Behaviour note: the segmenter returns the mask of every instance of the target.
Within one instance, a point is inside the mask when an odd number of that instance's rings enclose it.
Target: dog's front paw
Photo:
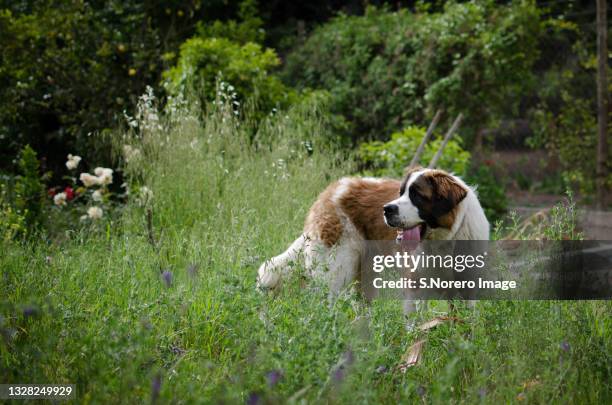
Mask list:
[[[272,267],[270,262],[264,262],[260,267],[258,271],[257,284],[257,289],[272,289],[277,286],[280,279],[280,275]]]

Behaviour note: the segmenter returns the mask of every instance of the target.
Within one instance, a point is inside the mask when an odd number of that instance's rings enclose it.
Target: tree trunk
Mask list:
[[[607,172],[606,164],[608,148],[607,141],[608,99],[607,82],[607,61],[608,57],[607,44],[606,0],[597,0],[597,41],[598,63],[597,88],[598,118],[598,136],[597,159],[597,206],[600,210],[604,208],[606,193],[606,180]]]

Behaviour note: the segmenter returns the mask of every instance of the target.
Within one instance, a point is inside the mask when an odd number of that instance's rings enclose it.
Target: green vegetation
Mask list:
[[[357,173],[397,177],[410,161],[435,110],[443,108],[447,122],[461,111],[466,118],[442,157],[439,167],[457,173],[476,186],[489,220],[497,222],[493,238],[532,239],[580,239],[573,202],[556,206],[547,216],[525,225],[515,216],[503,223],[508,201],[496,164],[483,157],[515,119],[529,122],[525,136],[512,138],[515,145],[546,149],[562,161],[562,173],[553,173],[541,182],[552,190],[570,184],[586,195],[592,192],[595,117],[592,34],[573,13],[574,1],[540,7],[532,0],[418,3],[411,9],[367,8],[351,0],[329,3],[320,0],[280,8],[277,1],[234,0],[209,2],[0,0],[0,357],[0,383],[76,383],[78,403],[184,402],[189,403],[531,403],[608,403],[612,401],[612,304],[608,301],[556,302],[482,301],[472,309],[458,303],[457,315],[463,322],[445,323],[428,332],[422,362],[403,374],[395,368],[410,345],[424,337],[425,332],[407,332],[400,302],[366,301],[352,289],[331,300],[326,286],[307,278],[299,264],[280,291],[264,293],[255,290],[256,269],[263,260],[283,250],[300,233],[309,205],[333,179]],[[417,320],[426,320],[449,310],[447,302],[434,302]],[[437,133],[420,160],[426,166],[442,141]],[[529,189],[535,180],[521,173],[520,186]],[[327,21],[338,10],[356,10],[357,15],[339,14]]]
[[[492,148],[501,132],[521,121],[530,121],[525,134],[509,133],[514,145],[544,148],[560,160],[562,173],[552,173],[586,197],[593,193],[592,181],[595,119],[594,41],[590,11],[576,13],[577,2],[539,4],[529,0],[518,0],[500,3],[489,0],[462,2],[416,3],[412,8],[398,8],[394,1],[375,9],[350,0],[330,3],[320,0],[282,8],[275,2],[244,0],[177,3],[173,1],[78,2],[21,0],[0,2],[0,54],[0,174],[14,176],[18,171],[18,152],[28,144],[40,155],[43,169],[57,182],[65,173],[63,157],[77,150],[87,161],[106,166],[111,164],[109,133],[124,124],[124,114],[133,115],[137,99],[150,85],[161,96],[162,104],[195,86],[201,102],[214,100],[218,79],[234,87],[237,114],[241,107],[259,112],[250,116],[258,121],[311,95],[305,88],[329,92],[331,110],[337,122],[330,136],[347,140],[351,146],[374,139],[383,141],[411,126],[427,126],[435,110],[443,109],[449,118],[462,111],[465,117],[459,132],[464,150]]]
[[[225,38],[216,38],[204,39],[197,36],[186,41],[181,47],[180,55],[177,66],[166,72],[165,76],[168,80],[166,87],[170,95],[175,96],[183,94],[188,90],[201,94],[205,100],[212,101],[216,98],[217,88],[217,79],[229,83],[236,109],[249,98],[256,103],[257,109],[265,115],[271,112],[273,108],[280,108],[286,106],[293,94],[277,77],[270,75],[270,70],[281,63],[274,51],[270,49],[262,50],[261,46],[255,43],[249,42],[242,45]]]
[[[132,106],[147,83],[155,82],[162,67],[159,43],[160,39],[144,6],[139,4],[115,2],[102,7],[88,2],[73,2],[46,0],[27,5],[22,2],[0,2],[0,35],[3,39],[0,48],[3,57],[0,62],[0,129],[2,169],[11,169],[10,162],[24,145],[29,144],[38,152],[45,151],[55,170],[63,165],[53,154],[63,157],[72,150],[88,151],[89,156],[96,156],[96,150],[104,156],[106,151],[101,139],[86,136],[91,132],[100,132],[118,125],[123,110]]]
[[[249,398],[275,402],[297,401],[350,403],[457,402],[509,403],[522,398],[531,403],[606,403],[612,395],[610,302],[479,302],[473,311],[463,307],[457,314],[466,322],[442,325],[429,332],[422,363],[403,374],[393,370],[405,350],[421,336],[418,332],[406,333],[400,303],[380,300],[369,305],[351,291],[330,301],[324,286],[304,281],[298,269],[278,294],[263,294],[255,290],[255,274],[260,261],[281,250],[300,232],[303,217],[315,197],[329,181],[355,170],[355,164],[326,141],[330,123],[323,107],[316,104],[300,105],[266,120],[252,141],[247,119],[236,119],[231,106],[221,104],[198,120],[199,113],[176,107],[172,116],[160,116],[155,126],[141,120],[142,132],[115,135],[115,144],[121,151],[126,143],[141,150],[143,160],[121,159],[121,168],[131,189],[147,186],[153,191],[148,205],[132,197],[120,212],[87,222],[67,234],[59,228],[52,244],[35,238],[27,242],[3,241],[0,247],[0,265],[3,270],[0,297],[0,371],[4,383],[31,381],[77,384],[78,403],[135,403],[158,397],[164,401],[245,403]],[[440,302],[431,310],[445,310]],[[76,209],[69,204],[61,210]]]
[[[401,177],[406,167],[411,161],[425,134],[425,128],[411,126],[400,132],[393,133],[390,140],[386,142],[376,141],[361,143],[358,155],[361,161],[368,167],[372,174],[378,176]],[[456,138],[449,141],[437,166],[461,176],[466,173],[470,159],[470,153],[461,148],[461,138]],[[426,167],[439,149],[443,139],[439,136],[434,136],[424,148],[422,156],[417,164]]]
[[[303,45],[288,57],[285,72],[289,81],[299,87],[323,88],[329,90],[333,97],[335,110],[343,114],[353,124],[352,133],[355,138],[373,137],[382,138],[387,134],[412,124],[427,125],[427,119],[439,108],[446,110],[453,117],[459,112],[467,113],[462,132],[469,139],[473,140],[476,133],[517,108],[521,95],[525,94],[533,78],[533,66],[538,56],[538,40],[541,31],[540,12],[533,2],[514,2],[500,6],[491,1],[462,3],[448,2],[441,12],[424,12],[414,13],[403,9],[395,13],[370,7],[364,16],[338,16],[316,30]]]
[[[484,162],[484,164],[478,165],[473,165],[469,169],[464,179],[467,183],[476,186],[478,196],[481,202],[486,215],[490,222],[493,223],[507,214],[508,202],[508,198],[505,192],[505,185],[498,180],[494,174],[488,162]]]
[[[43,213],[44,201],[44,186],[41,180],[39,163],[36,152],[28,145],[22,151],[19,163],[20,174],[17,176],[14,188],[14,204],[19,215],[23,216],[26,226],[32,230],[40,224]]]

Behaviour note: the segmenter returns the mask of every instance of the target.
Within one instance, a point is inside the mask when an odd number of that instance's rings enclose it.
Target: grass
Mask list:
[[[170,115],[162,130],[141,126],[143,135],[123,134],[117,140],[139,145],[146,158],[122,168],[128,182],[148,185],[154,192],[149,208],[130,204],[97,224],[56,232],[63,236],[22,242],[3,242],[0,251],[0,382],[5,383],[76,383],[78,403],[136,403],[154,401],[180,403],[396,403],[401,402],[454,403],[606,403],[612,398],[612,305],[608,302],[525,302],[497,301],[479,302],[474,310],[459,309],[463,323],[445,324],[428,332],[422,363],[402,374],[393,370],[406,349],[422,335],[404,332],[404,319],[399,302],[377,301],[368,305],[350,291],[331,301],[323,285],[303,280],[298,271],[277,294],[263,294],[254,290],[256,270],[262,260],[280,252],[299,234],[306,212],[317,194],[332,180],[355,170],[350,157],[336,151],[325,139],[329,126],[324,111],[308,103],[289,112],[274,116],[254,134],[252,127],[224,107],[211,110],[200,119],[182,108]],[[151,209],[151,227],[147,227],[147,208]]]

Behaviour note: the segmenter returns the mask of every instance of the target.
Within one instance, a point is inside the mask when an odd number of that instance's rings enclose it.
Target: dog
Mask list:
[[[414,167],[406,170],[403,181],[384,178],[370,178],[346,177],[328,186],[319,196],[312,206],[306,219],[303,233],[283,253],[264,262],[258,269],[257,286],[261,289],[274,289],[291,268],[303,254],[306,269],[313,277],[325,277],[332,293],[337,293],[358,279],[362,251],[367,240],[479,240],[489,240],[489,224],[475,190],[458,177],[442,170]]]

